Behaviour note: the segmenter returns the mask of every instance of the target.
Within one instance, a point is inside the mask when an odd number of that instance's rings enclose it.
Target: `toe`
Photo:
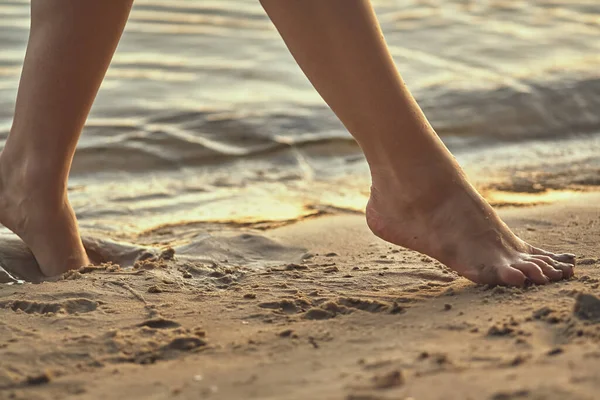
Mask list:
[[[574,276],[574,264],[567,263],[561,262],[556,262],[556,267],[562,270],[563,276],[564,279],[568,279]]]
[[[550,279],[544,274],[541,267],[536,262],[532,261],[525,261],[513,264],[512,267],[520,271],[535,284],[542,285],[549,283]],[[547,268],[551,268],[549,264]],[[540,260],[541,264],[543,262]]]
[[[574,265],[558,261],[554,258],[544,255],[536,255],[530,260],[535,262],[535,259],[540,260],[551,266],[555,270],[560,271],[562,277],[554,279],[554,275],[557,275],[551,270],[546,270],[542,265],[538,264],[545,274],[552,280],[559,280],[565,278],[570,278],[573,274],[573,266]]]
[[[558,262],[554,260],[548,256],[536,255],[527,260],[537,264],[545,275],[552,281],[557,281],[563,279],[564,275],[563,270],[557,267]]]
[[[518,269],[508,266],[501,268],[497,271],[497,278],[500,282],[494,282],[501,285],[516,286],[521,287],[526,285],[527,278],[523,272]]]
[[[568,253],[564,253],[562,254],[553,254],[551,257],[560,262],[569,264],[574,265],[575,265],[575,260],[576,256],[573,254]]]
[[[533,247],[532,248],[533,250],[533,254],[538,255],[542,255],[547,256],[555,260],[563,263],[572,264],[574,265],[576,256],[574,254],[568,253],[556,254],[539,248]]]

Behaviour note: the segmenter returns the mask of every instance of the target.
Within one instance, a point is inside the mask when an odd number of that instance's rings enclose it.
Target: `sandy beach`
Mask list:
[[[531,207],[501,209],[501,215],[522,238],[550,249],[578,253],[576,276],[569,281],[521,289],[476,286],[427,257],[383,243],[367,230],[362,215],[324,215],[288,225],[206,230],[204,240],[166,250],[159,245],[170,240],[168,228],[140,235],[134,242],[148,247],[124,247],[120,257],[135,266],[125,269],[111,263],[66,274],[63,280],[38,284],[0,285],[0,398],[7,399],[121,398],[136,399],[332,399],[355,400],[403,399],[595,399],[600,388],[600,273],[597,244],[600,213],[597,194],[582,194],[567,201]],[[214,261],[190,262],[199,252]]]
[[[45,282],[30,251],[7,228],[0,226],[0,400],[100,399],[445,400],[600,399],[600,112],[600,3],[596,0],[399,1],[372,0],[393,60],[428,120],[477,188],[519,236],[539,248],[578,255],[575,277],[551,285],[522,288],[489,287],[473,284],[429,257],[382,242],[368,230],[363,213],[372,177],[361,148],[307,80],[257,0],[136,0],[123,35],[84,127],[69,174],[68,191],[92,265]],[[15,103],[31,26],[30,0],[0,0],[0,150],[4,149],[13,123]]]

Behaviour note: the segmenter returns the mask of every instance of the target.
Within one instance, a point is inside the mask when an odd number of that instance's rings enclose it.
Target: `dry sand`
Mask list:
[[[598,399],[600,388],[600,319],[598,241],[600,214],[597,195],[582,195],[577,202],[501,210],[503,217],[523,238],[548,249],[577,252],[579,260],[575,279],[542,287],[519,289],[480,287],[460,278],[425,256],[390,246],[370,235],[360,215],[326,216],[268,230],[226,231],[221,227],[186,246],[161,253],[135,247],[119,247],[122,259],[146,258],[129,270],[109,264],[68,274],[67,279],[35,285],[0,285],[0,399],[334,399],[357,400],[396,399]],[[147,245],[170,242],[168,228],[135,239]],[[111,258],[97,253],[96,260]],[[11,253],[0,257],[5,264]]]

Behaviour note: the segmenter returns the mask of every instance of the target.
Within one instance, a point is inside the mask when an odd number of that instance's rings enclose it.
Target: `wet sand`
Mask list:
[[[0,399],[111,398],[146,399],[333,399],[356,400],[395,399],[596,399],[600,384],[600,274],[598,256],[599,195],[587,194],[572,201],[526,208],[504,208],[500,213],[521,237],[545,248],[578,253],[576,278],[552,285],[522,289],[475,286],[426,257],[388,245],[370,235],[360,215],[323,216],[280,227],[216,229],[170,251],[148,250],[170,240],[168,230],[151,232],[134,240],[149,247],[122,247],[134,268],[120,268],[113,262],[67,274],[64,280],[39,284],[0,285]]]

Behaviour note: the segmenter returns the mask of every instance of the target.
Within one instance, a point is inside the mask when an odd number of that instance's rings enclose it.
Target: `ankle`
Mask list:
[[[5,149],[0,154],[0,191],[10,191],[13,195],[20,196],[26,196],[30,198],[42,197],[50,203],[61,203],[66,195],[67,183],[66,177],[63,177],[60,166],[49,165],[49,163],[38,157],[16,157]]]
[[[431,209],[437,207],[446,199],[453,197],[455,193],[462,192],[471,187],[461,169],[454,160],[438,160],[436,161],[419,162],[412,165],[385,165],[371,166],[372,185],[370,206],[375,206],[383,212],[387,205],[395,210],[400,206],[412,209]]]

